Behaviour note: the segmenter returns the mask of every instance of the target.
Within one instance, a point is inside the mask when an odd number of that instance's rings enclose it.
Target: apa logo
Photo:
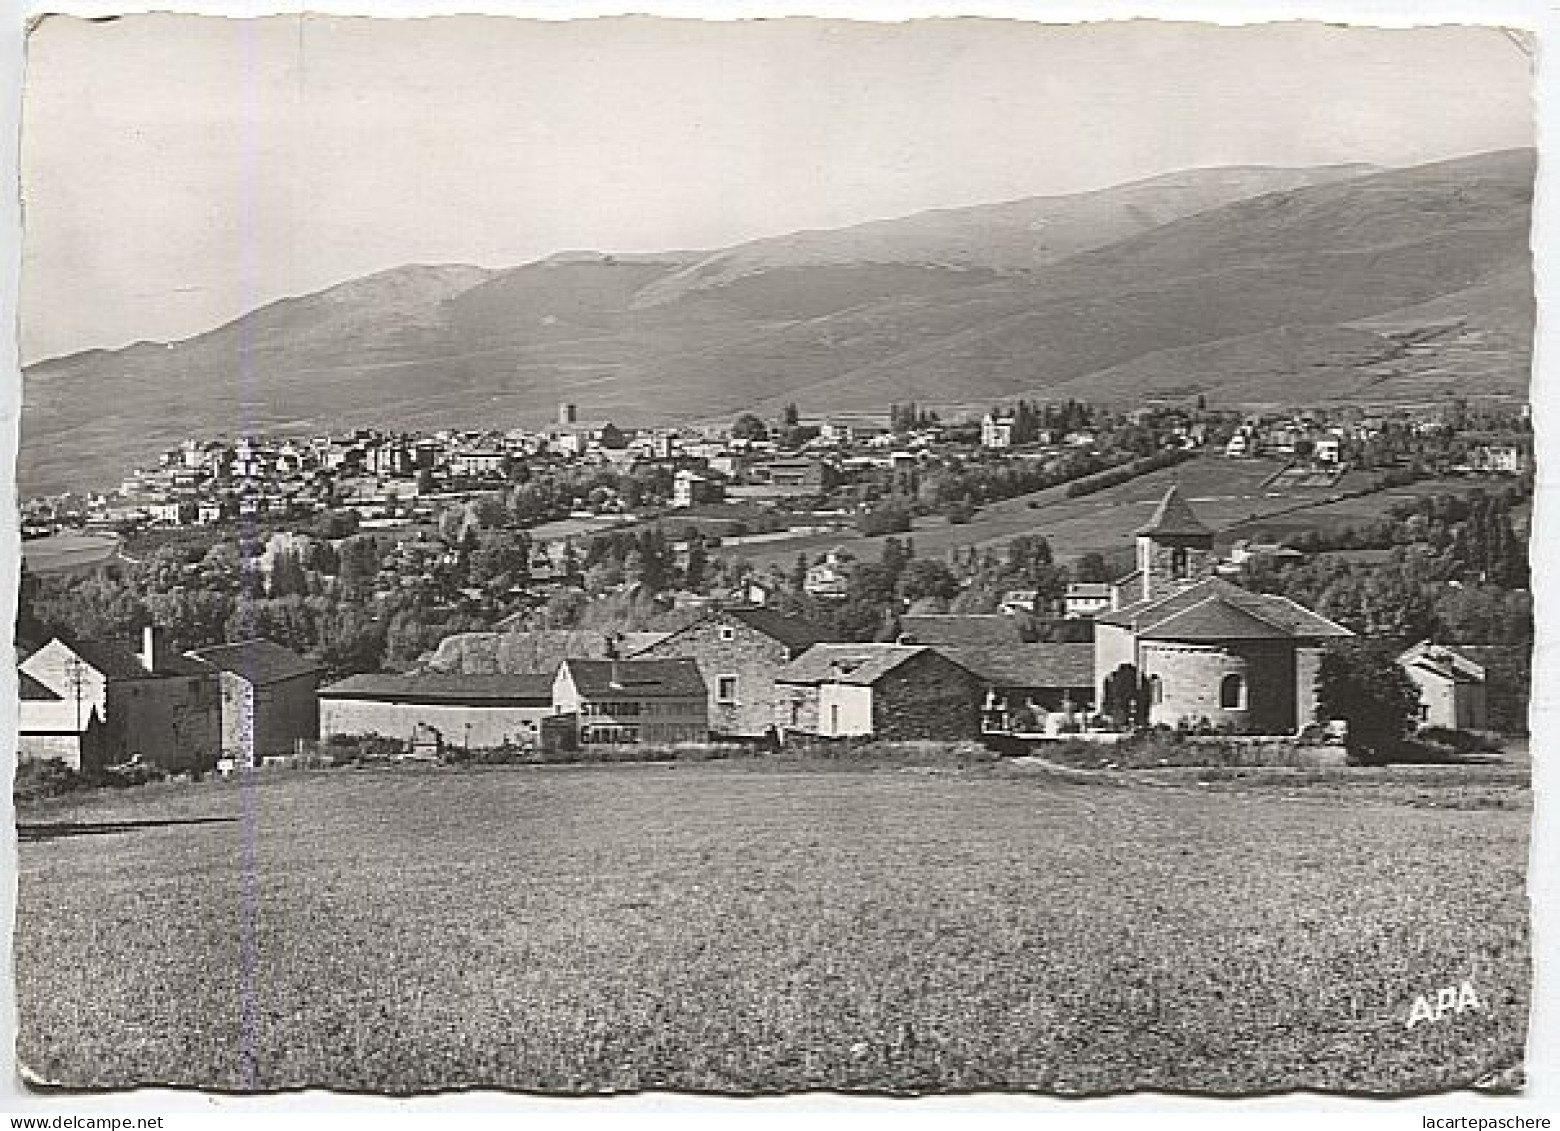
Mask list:
[[[1466,980],[1459,986],[1446,986],[1436,991],[1433,1006],[1428,995],[1418,995],[1414,1001],[1405,1027],[1411,1029],[1421,1022],[1440,1022],[1450,1013],[1460,1015],[1467,1009],[1478,1011],[1484,1008],[1470,980]]]

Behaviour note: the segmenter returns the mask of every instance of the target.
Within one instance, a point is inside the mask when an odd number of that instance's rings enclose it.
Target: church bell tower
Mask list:
[[[1141,579],[1142,599],[1157,599],[1212,577],[1214,564],[1213,544],[1214,532],[1199,520],[1176,485],[1172,485],[1161,500],[1149,522],[1137,530],[1137,566]]]

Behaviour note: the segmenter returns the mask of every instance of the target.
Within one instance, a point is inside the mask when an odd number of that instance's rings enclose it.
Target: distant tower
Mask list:
[[[558,407],[558,424],[567,426],[577,423],[577,404],[562,401]]]
[[[1213,546],[1214,533],[1198,519],[1176,485],[1172,485],[1161,500],[1149,522],[1137,531],[1137,567],[1141,573],[1142,599],[1158,598],[1211,577],[1214,565]]]

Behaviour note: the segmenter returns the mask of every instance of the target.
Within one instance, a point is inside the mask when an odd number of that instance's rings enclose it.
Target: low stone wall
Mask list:
[[[1293,738],[1281,736],[1251,736],[1213,737],[1186,737],[1184,744],[1194,748],[1200,745],[1217,749],[1219,756],[1209,759],[1212,764],[1259,767],[1268,766],[1285,766],[1317,768],[1347,765],[1348,751],[1342,746],[1302,745]]]

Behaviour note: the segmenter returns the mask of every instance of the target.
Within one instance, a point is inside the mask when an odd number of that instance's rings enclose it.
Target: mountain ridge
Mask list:
[[[1190,170],[1167,176],[1174,190],[1149,213],[1138,209],[1142,183],[1075,197],[1044,197],[952,210],[957,224],[926,227],[926,213],[833,230],[838,241],[773,237],[711,252],[563,252],[512,268],[414,263],[268,304],[197,336],[49,359],[27,367],[19,480],[29,490],[107,482],[187,434],[385,424],[404,428],[540,424],[560,399],[632,423],[694,421],[799,401],[806,412],[885,407],[892,399],[954,404],[1067,391],[1195,386],[1211,399],[1305,393],[1271,370],[1284,357],[1342,400],[1385,386],[1403,397],[1447,382],[1421,359],[1394,375],[1366,374],[1371,357],[1399,355],[1393,335],[1466,314],[1461,338],[1443,338],[1495,394],[1522,395],[1533,321],[1528,233],[1534,159],[1531,151],[1506,151],[1403,169]],[[1010,239],[1013,214],[1066,216],[1067,255]],[[952,266],[935,260],[953,244],[978,257]],[[90,411],[107,399],[123,409],[118,422]],[[864,227],[881,262],[860,259]],[[999,233],[984,244],[967,239],[973,229]]]

